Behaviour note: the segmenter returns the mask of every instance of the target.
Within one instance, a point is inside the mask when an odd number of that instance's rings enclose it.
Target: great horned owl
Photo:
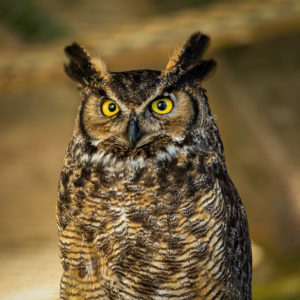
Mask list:
[[[210,111],[205,91],[200,84],[215,66],[215,61],[201,59],[210,39],[202,33],[195,33],[171,59],[164,71],[146,70],[137,70],[122,72],[108,72],[104,64],[100,59],[90,56],[83,47],[75,43],[64,49],[70,60],[65,66],[66,74],[76,82],[82,97],[75,124],[75,128],[66,154],[59,184],[59,198],[57,206],[57,216],[63,272],[60,289],[60,299],[251,299],[251,251],[246,214],[238,194],[226,171],[222,144],[214,118]]]

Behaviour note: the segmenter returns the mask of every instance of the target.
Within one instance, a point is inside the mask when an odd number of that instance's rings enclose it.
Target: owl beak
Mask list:
[[[139,131],[138,123],[137,122],[136,117],[131,117],[128,127],[127,133],[129,142],[131,147],[131,148],[135,148],[138,137]]]

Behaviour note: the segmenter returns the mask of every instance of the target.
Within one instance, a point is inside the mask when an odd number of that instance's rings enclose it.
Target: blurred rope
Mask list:
[[[161,14],[164,13],[177,11],[182,10],[187,8],[187,7],[191,9],[194,8],[200,8],[206,5],[209,5],[216,2],[225,2],[228,0],[184,0],[186,1],[178,0],[163,0],[165,1],[157,0],[150,0],[151,3],[156,6],[157,10],[157,14]]]

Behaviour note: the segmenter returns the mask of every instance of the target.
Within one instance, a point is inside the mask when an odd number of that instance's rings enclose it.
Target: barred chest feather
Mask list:
[[[89,295],[94,295],[96,299],[193,299],[197,298],[216,299],[226,287],[223,283],[223,279],[226,275],[226,258],[224,254],[225,240],[224,203],[218,181],[214,176],[216,169],[209,156],[185,155],[179,151],[173,159],[160,161],[158,168],[151,160],[139,167],[134,163],[120,164],[116,169],[116,164],[107,162],[105,166],[97,163],[79,168],[67,163],[62,175],[60,187],[60,211],[68,210],[59,222],[63,229],[60,244],[65,275],[74,278],[74,269],[78,273],[77,280],[81,282]],[[76,294],[78,282],[71,283],[67,277],[65,289],[70,295],[70,290]],[[68,270],[73,273],[68,275]],[[64,229],[64,224],[68,224]]]

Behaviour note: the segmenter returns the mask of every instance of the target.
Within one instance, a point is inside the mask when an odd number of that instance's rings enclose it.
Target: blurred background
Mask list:
[[[0,167],[0,299],[57,300],[61,269],[57,244],[58,240],[55,219],[55,206],[57,194],[57,183],[79,100],[79,96],[73,84],[63,73],[64,47],[75,40],[81,42],[96,53],[100,54],[112,71],[142,68],[163,69],[176,46],[181,44],[194,32],[200,30],[210,35],[212,42],[207,56],[216,58],[218,65],[217,73],[204,84],[223,139],[229,172],[247,209],[254,257],[253,298],[263,300],[300,299],[300,134],[300,0],[252,0],[248,1],[228,0],[126,0],[43,0],[0,0]]]

